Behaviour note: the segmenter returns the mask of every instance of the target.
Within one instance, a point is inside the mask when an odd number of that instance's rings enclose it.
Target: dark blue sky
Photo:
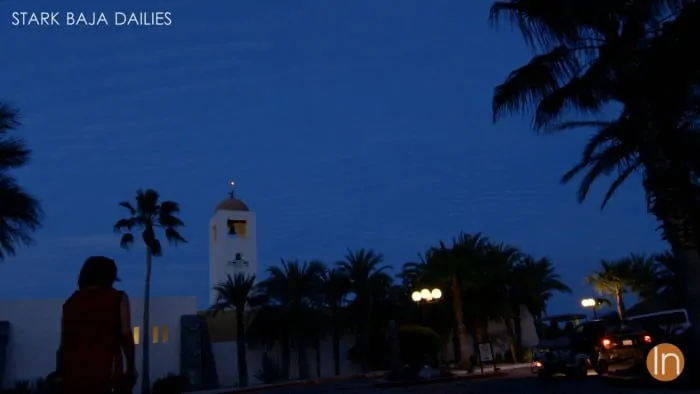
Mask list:
[[[631,252],[655,252],[664,248],[647,213],[637,178],[621,189],[605,211],[599,212],[600,188],[585,205],[577,205],[574,185],[560,186],[558,179],[578,158],[585,131],[555,136],[536,136],[520,116],[492,126],[490,104],[493,87],[531,55],[518,35],[506,26],[496,30],[487,24],[490,1],[355,0],[351,2],[311,1],[202,2],[188,1],[5,1],[0,4],[0,34],[3,38],[0,97],[22,108],[25,124],[22,132],[35,152],[32,164],[17,173],[23,185],[40,197],[47,214],[44,228],[37,235],[37,245],[0,264],[0,295],[7,297],[64,297],[74,289],[77,273],[85,255],[101,253],[118,258],[126,290],[138,297],[142,291],[144,250],[121,251],[110,227],[124,213],[116,203],[131,198],[138,187],[150,187],[181,203],[188,245],[167,249],[155,266],[152,289],[156,295],[196,295],[206,300],[208,283],[207,223],[215,205],[226,196],[228,179],[235,178],[240,186],[238,193],[258,215],[259,258],[263,269],[283,257],[335,261],[349,248],[373,248],[384,253],[387,262],[398,268],[430,245],[463,231],[482,232],[538,256],[550,256],[576,295],[556,298],[552,311],[575,311],[580,297],[592,294],[581,280],[602,258],[615,258]],[[167,27],[12,27],[12,11],[136,12],[171,11],[173,23]]]

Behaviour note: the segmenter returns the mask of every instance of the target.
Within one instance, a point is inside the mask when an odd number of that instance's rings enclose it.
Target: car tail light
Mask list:
[[[533,364],[533,367],[540,368],[542,367],[542,363],[539,361],[535,361],[531,364]]]
[[[644,335],[642,338],[645,343],[651,343],[652,341],[652,337],[649,335]]]
[[[612,347],[611,346],[612,343],[611,340],[607,338],[603,338],[605,339],[602,339],[602,345],[606,348]]]

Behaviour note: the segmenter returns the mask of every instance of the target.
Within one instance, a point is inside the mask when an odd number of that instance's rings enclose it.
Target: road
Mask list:
[[[550,382],[541,382],[531,375],[528,370],[519,370],[511,373],[507,378],[467,380],[457,382],[413,387],[381,388],[372,387],[368,381],[341,382],[295,388],[285,388],[285,394],[324,394],[328,393],[359,394],[483,394],[511,393],[516,394],[641,394],[692,393],[697,394],[698,391],[687,391],[656,389],[647,389],[627,387],[612,387],[601,381],[598,377],[592,376],[584,380],[577,380],[555,379]]]
[[[550,382],[541,382],[530,376],[508,378],[489,380],[479,380],[465,381],[448,385],[441,385],[418,387],[407,389],[392,389],[388,391],[392,394],[396,393],[409,394],[488,394],[502,393],[525,394],[643,394],[690,393],[690,391],[677,391],[658,389],[645,389],[626,387],[612,387],[606,384],[596,377],[591,377],[583,381],[563,380],[554,380]]]

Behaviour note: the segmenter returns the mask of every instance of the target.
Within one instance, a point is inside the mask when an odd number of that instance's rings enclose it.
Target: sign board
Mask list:
[[[485,342],[487,343],[482,343],[478,344],[478,347],[480,355],[480,360],[483,362],[493,362],[494,360],[491,343],[489,342]]]

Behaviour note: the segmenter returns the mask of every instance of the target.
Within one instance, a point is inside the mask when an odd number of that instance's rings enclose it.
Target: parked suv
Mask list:
[[[648,314],[630,317],[624,320],[618,324],[608,328],[599,346],[597,371],[602,377],[625,380],[638,380],[651,379],[646,366],[646,358],[653,347],[661,343],[672,343],[684,350],[687,344],[685,340],[689,324],[686,309],[675,309]]]

